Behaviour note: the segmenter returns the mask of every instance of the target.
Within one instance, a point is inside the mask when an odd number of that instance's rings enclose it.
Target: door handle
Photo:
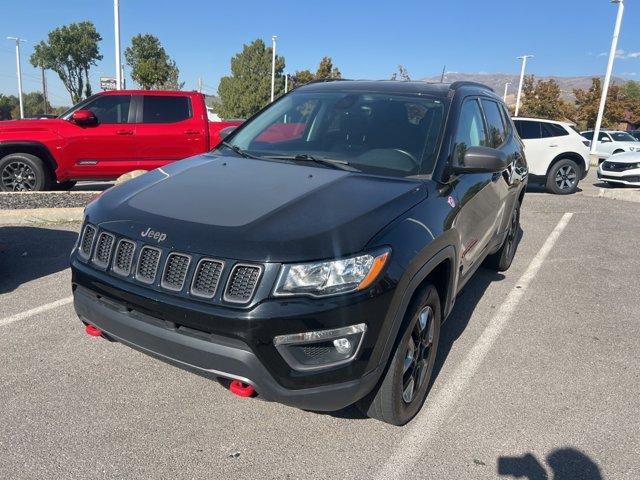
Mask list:
[[[127,130],[121,129],[123,130],[116,130],[115,134],[116,133],[118,135],[133,135],[133,130]]]
[[[186,135],[196,135],[200,134],[200,132],[199,130],[189,129],[187,130],[185,130],[184,133]]]
[[[552,144],[548,146],[552,148],[558,147],[558,145],[556,144]]]

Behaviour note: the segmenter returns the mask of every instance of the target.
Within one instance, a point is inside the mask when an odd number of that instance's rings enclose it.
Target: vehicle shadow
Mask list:
[[[78,235],[75,231],[51,228],[46,228],[27,226],[0,226],[0,294],[11,292],[24,283],[64,270],[69,267],[69,256]]]
[[[551,472],[549,474],[543,465],[531,452],[520,456],[511,457],[507,456],[499,457],[497,463],[497,475],[532,480],[602,480],[603,476],[597,464],[585,454],[574,448],[560,448],[547,455],[545,460]]]

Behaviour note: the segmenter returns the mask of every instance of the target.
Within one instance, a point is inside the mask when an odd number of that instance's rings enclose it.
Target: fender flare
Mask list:
[[[39,157],[51,171],[55,178],[55,173],[58,167],[58,163],[49,148],[43,143],[36,141],[15,141],[9,140],[9,141],[0,141],[0,158],[13,153],[30,153],[35,155],[34,151],[40,153]],[[20,147],[26,147],[27,151],[22,151]]]
[[[403,290],[398,303],[395,307],[392,303],[390,315],[392,319],[378,367],[384,365],[385,369],[381,369],[381,375],[385,371],[398,339],[406,312],[413,297],[420,285],[442,262],[447,260],[451,262],[451,270],[449,273],[445,299],[441,307],[442,313],[442,320],[444,321],[452,309],[455,298],[455,287],[457,280],[458,264],[456,260],[456,248],[452,245],[448,245],[437,252],[413,275]]]

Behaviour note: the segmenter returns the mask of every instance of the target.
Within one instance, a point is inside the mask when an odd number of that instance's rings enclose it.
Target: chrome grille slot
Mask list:
[[[192,295],[204,298],[213,298],[216,292],[219,281],[224,267],[224,263],[220,261],[205,258],[205,259],[200,260],[196,268],[191,288]]]
[[[135,242],[125,239],[120,239],[116,248],[112,270],[116,273],[123,276],[127,276],[131,273],[134,253],[136,248]]]
[[[233,303],[248,303],[251,299],[257,287],[262,271],[262,266],[240,264],[236,264],[231,272],[224,295],[224,300]]]
[[[115,237],[111,234],[106,232],[102,232],[99,236],[97,241],[93,257],[93,263],[99,267],[105,268],[109,265],[113,248],[115,241]]]
[[[171,253],[167,258],[161,282],[161,286],[166,289],[174,291],[181,291],[184,285],[191,258],[190,256],[178,253]]]
[[[161,255],[161,251],[157,248],[148,246],[143,246],[139,255],[137,267],[135,275],[136,279],[144,283],[150,284],[154,283],[158,268]]]
[[[87,224],[84,228],[81,239],[79,247],[79,253],[85,260],[90,258],[93,245],[95,239],[95,235],[97,230],[94,226]]]

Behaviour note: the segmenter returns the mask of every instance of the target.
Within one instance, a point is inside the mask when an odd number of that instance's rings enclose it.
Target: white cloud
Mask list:
[[[619,59],[633,59],[640,58],[640,52],[626,52],[626,51],[622,49],[618,49],[616,52],[616,58]],[[599,57],[606,57],[610,54],[607,52],[602,52],[597,55]]]
[[[640,52],[632,52],[628,54],[628,58],[640,58]]]

